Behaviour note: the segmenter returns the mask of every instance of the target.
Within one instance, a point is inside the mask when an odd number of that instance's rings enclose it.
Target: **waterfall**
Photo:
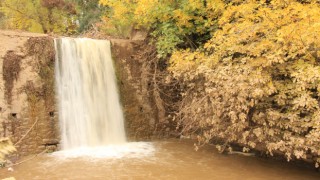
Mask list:
[[[100,40],[95,40],[84,38],[73,39],[71,38],[60,38],[55,40],[56,60],[55,74],[57,95],[58,97],[58,107],[61,132],[61,146],[63,150],[73,149],[83,147],[95,147],[113,144],[122,144],[126,142],[124,127],[123,113],[121,107],[117,90],[116,77],[111,56],[110,41]]]

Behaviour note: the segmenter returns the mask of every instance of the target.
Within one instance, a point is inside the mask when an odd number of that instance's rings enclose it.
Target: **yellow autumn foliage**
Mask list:
[[[205,1],[199,0],[148,0],[150,1],[144,0],[100,0],[100,3],[105,6],[109,7],[109,11],[107,11],[102,26],[104,30],[111,34],[120,36],[129,37],[131,29],[142,29],[150,32],[152,36],[157,39],[155,42],[159,57],[166,57],[170,54],[180,45],[189,47],[195,49],[210,37],[211,31],[215,29],[217,24],[217,19],[221,14],[225,6],[222,0],[209,0]]]
[[[16,29],[25,30],[33,32],[44,33],[69,33],[75,31],[75,23],[72,19],[74,16],[74,10],[71,4],[66,3],[63,1],[51,0],[1,0],[0,7],[0,12],[4,14],[4,28],[11,29]],[[54,3],[54,6],[50,5]]]

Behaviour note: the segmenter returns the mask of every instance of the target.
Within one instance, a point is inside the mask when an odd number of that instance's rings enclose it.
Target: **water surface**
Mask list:
[[[0,169],[0,178],[12,176],[18,180],[23,179],[54,179],[60,180],[105,179],[139,179],[181,180],[195,179],[230,180],[237,180],[241,179],[250,180],[261,180],[265,179],[270,180],[320,180],[320,173],[308,168],[274,160],[252,157],[247,157],[236,155],[225,155],[217,153],[215,149],[211,146],[205,147],[196,152],[192,146],[192,142],[188,141],[168,140],[169,141],[155,142],[149,145],[154,146],[153,150],[146,147],[145,151],[133,151],[125,156],[96,157],[87,157],[65,158],[50,154],[42,155],[15,167],[13,172],[9,172],[5,169]]]

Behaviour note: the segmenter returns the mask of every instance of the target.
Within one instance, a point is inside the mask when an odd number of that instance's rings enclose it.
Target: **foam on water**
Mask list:
[[[152,143],[146,142],[132,142],[130,143],[121,144],[113,145],[111,144],[106,146],[88,147],[81,147],[74,149],[59,151],[55,152],[51,154],[52,156],[64,159],[75,158],[83,158],[81,157],[98,159],[103,158],[111,158],[113,159],[126,157],[127,158],[140,158],[153,155],[155,151],[155,149]]]

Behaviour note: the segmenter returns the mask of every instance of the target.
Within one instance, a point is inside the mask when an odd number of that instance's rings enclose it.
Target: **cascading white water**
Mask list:
[[[75,39],[69,38],[61,38],[55,39],[56,59],[56,83],[58,99],[59,117],[61,132],[61,145],[63,150],[73,149],[81,147],[92,147],[103,146],[113,144],[122,144],[126,142],[124,127],[123,115],[117,90],[116,79],[111,56],[110,41],[99,40],[95,40],[84,38]]]

